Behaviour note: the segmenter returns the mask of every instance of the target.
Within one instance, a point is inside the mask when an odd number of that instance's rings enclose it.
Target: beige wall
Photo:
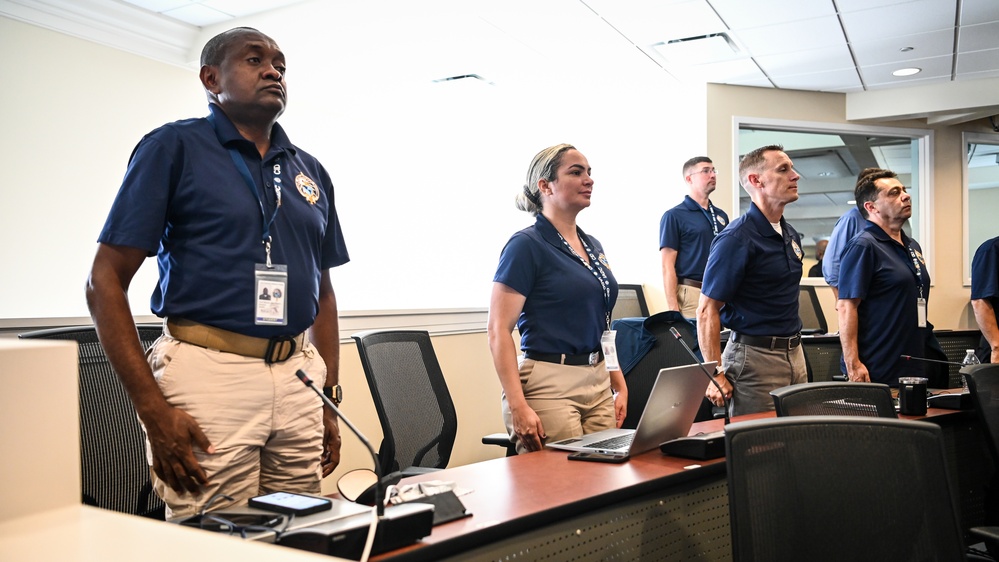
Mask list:
[[[929,320],[939,329],[956,329],[976,327],[969,306],[970,291],[962,282],[962,245],[963,222],[962,215],[962,161],[964,157],[961,136],[962,132],[991,132],[991,127],[983,120],[952,126],[929,126],[923,121],[913,120],[886,122],[852,122],[845,119],[845,94],[839,94],[718,85],[709,85],[707,89],[707,132],[708,154],[729,155],[715,161],[718,174],[717,200],[732,201],[733,172],[731,158],[736,142],[733,136],[733,116],[844,124],[862,124],[889,127],[932,129],[934,133],[934,147],[932,156],[933,184],[934,191],[930,203],[925,208],[932,222],[933,241],[919,240],[924,249],[932,244],[932,264],[933,284],[929,309]],[[831,317],[835,311],[826,309],[826,317]]]

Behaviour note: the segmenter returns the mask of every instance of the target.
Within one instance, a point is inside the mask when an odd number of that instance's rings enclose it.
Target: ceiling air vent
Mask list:
[[[670,62],[687,65],[697,65],[732,60],[741,56],[740,50],[733,40],[724,32],[691,37],[675,39],[653,45],[654,49],[665,59]]]

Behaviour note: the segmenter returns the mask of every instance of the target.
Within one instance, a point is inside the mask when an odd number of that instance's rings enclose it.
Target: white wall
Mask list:
[[[603,242],[619,282],[659,284],[658,223],[661,213],[684,196],[680,167],[689,156],[706,152],[704,87],[682,87],[580,3],[567,0],[524,2],[314,2],[204,30],[201,41],[232,25],[253,25],[276,39],[288,56],[290,105],[281,121],[295,142],[324,161],[337,187],[337,203],[353,262],[332,272],[341,310],[485,307],[498,253],[511,233],[534,221],[512,205],[530,159],[539,149],[561,142],[574,143],[589,159],[596,183],[593,206],[579,217],[580,225]],[[0,93],[5,125],[0,140],[8,177],[0,186],[0,255],[6,274],[0,276],[0,294],[19,296],[0,300],[0,318],[86,317],[82,288],[99,232],[134,144],[149,130],[165,122],[206,113],[204,97],[194,70],[177,68],[0,17],[0,35],[5,54],[0,71],[17,79]],[[149,260],[130,291],[134,314],[148,314],[148,297],[156,275]],[[433,78],[478,73],[494,84],[471,80],[434,83]]]

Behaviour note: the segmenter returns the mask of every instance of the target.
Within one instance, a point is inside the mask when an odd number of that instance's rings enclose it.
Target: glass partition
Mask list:
[[[863,168],[876,167],[894,170],[909,189],[913,203],[913,214],[905,230],[921,244],[932,274],[932,262],[929,255],[932,251],[931,228],[923,210],[923,202],[929,200],[930,187],[927,158],[932,132],[925,130],[899,129],[861,126],[737,119],[737,151],[732,176],[737,175],[738,162],[744,154],[758,147],[773,144],[782,144],[799,174],[799,200],[786,207],[784,216],[801,235],[806,258],[814,263],[816,242],[829,237],[838,218],[856,205],[853,192],[858,174]],[[740,215],[748,210],[750,197],[739,185],[736,176],[734,191],[738,201],[733,201]]]
[[[996,224],[996,209],[999,209],[999,135],[966,133],[963,136],[966,157],[964,161],[964,277],[966,286],[970,285],[971,263],[975,252],[980,245],[987,240],[999,236],[999,228]]]

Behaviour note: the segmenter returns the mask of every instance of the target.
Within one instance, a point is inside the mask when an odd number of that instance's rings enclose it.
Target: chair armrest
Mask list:
[[[976,527],[969,529],[972,534],[984,539],[995,541],[999,541],[999,527],[995,526],[991,526],[989,527]]]
[[[496,445],[504,447],[508,447],[511,445],[511,441],[507,433],[494,433],[492,434],[486,435],[481,438],[481,443],[488,445]]]

